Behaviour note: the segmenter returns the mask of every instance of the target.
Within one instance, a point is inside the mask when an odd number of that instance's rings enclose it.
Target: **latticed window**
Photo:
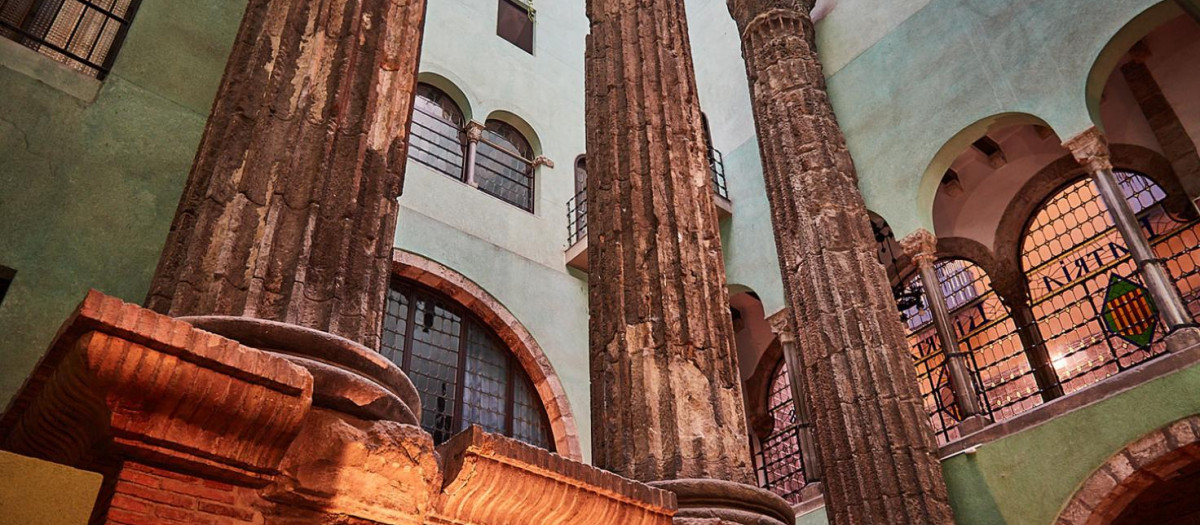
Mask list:
[[[972,380],[980,396],[980,405],[999,422],[1041,403],[1040,393],[1016,326],[1007,309],[993,289],[986,273],[972,262],[960,259],[942,259],[934,265],[950,315],[952,327],[960,352],[965,353]],[[928,307],[928,300],[921,291],[922,301],[903,312],[909,331],[908,338],[924,403],[939,441],[945,442],[958,437],[957,425],[961,417],[950,383],[944,352]],[[909,284],[910,289],[919,289],[915,276]]]
[[[461,109],[446,93],[428,84],[420,83],[417,87],[410,137],[409,158],[458,180],[465,181],[464,160],[466,146],[464,129],[465,119]]]
[[[797,418],[786,364],[781,362],[772,377],[768,397],[768,408],[772,423],[772,429],[766,437],[760,440],[755,449],[754,459],[758,477],[761,485],[794,504],[800,503],[801,491],[806,485],[800,441],[800,425]]]
[[[109,71],[141,0],[0,0],[0,36],[17,42],[89,75],[102,79]]]
[[[533,212],[534,186],[534,151],[528,140],[520,131],[505,122],[497,120],[488,120],[485,125],[484,135],[478,147],[475,176],[479,189],[527,211]]]
[[[1149,324],[1143,342],[1106,326],[1107,299],[1114,281],[1124,280],[1136,287],[1141,281],[1140,273],[1098,193],[1088,179],[1081,179],[1068,185],[1044,202],[1029,224],[1024,240],[1021,263],[1026,275],[1034,313],[1046,342],[1050,357],[1066,393],[1071,393],[1164,353],[1163,330]],[[1196,268],[1200,260],[1199,226],[1195,220],[1178,220],[1163,210],[1164,191],[1148,178],[1138,173],[1117,171],[1117,179],[1157,256],[1164,259],[1193,316],[1200,312],[1200,274]],[[1155,316],[1147,316],[1151,323],[1157,323]]]
[[[545,412],[529,378],[510,351],[495,334],[457,303],[445,296],[412,284],[397,282],[390,290],[380,352],[403,369],[419,391],[422,403],[421,424],[439,444],[474,423],[487,431],[505,435],[552,451],[553,445]]]

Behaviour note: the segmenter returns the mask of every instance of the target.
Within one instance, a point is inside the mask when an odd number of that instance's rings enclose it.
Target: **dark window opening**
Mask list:
[[[545,411],[531,381],[513,354],[493,332],[453,300],[436,292],[405,282],[395,282],[390,290],[384,324],[381,353],[401,367],[413,382],[419,392],[422,404],[421,424],[438,445],[472,424],[479,425],[486,431],[504,435],[553,451],[553,444]]]
[[[533,55],[534,12],[533,8],[515,0],[498,0],[497,35]]]
[[[409,158],[460,181],[465,181],[464,162],[466,141],[464,134],[465,118],[460,108],[446,93],[430,85],[422,83],[418,84],[414,107],[410,137]]]
[[[488,120],[485,125],[485,131],[477,149],[475,179],[479,189],[529,212],[534,211],[534,151],[527,139],[513,126],[498,120]]]
[[[110,70],[141,0],[0,0],[0,35],[87,74],[103,79]]]
[[[7,292],[11,283],[15,277],[15,270],[0,265],[0,305],[2,305]]]

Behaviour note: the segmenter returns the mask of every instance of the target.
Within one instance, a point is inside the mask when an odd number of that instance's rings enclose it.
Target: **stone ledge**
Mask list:
[[[115,444],[121,454],[151,462],[173,463],[196,473],[258,485],[273,476],[288,443],[296,435],[312,401],[313,376],[286,360],[198,329],[185,323],[92,290],[68,321],[0,420],[0,445],[15,452],[87,469]]]
[[[508,438],[487,433],[477,426],[472,426],[437,448],[443,463],[444,485],[435,508],[435,523],[474,524],[507,523],[569,523],[573,525],[629,523],[670,524],[676,507],[676,499],[673,493],[651,487]],[[502,491],[516,496],[503,502],[482,496]]]
[[[1039,406],[1002,422],[996,423],[943,445],[939,452],[943,461],[955,455],[967,452],[971,449],[1027,430],[1116,396],[1145,384],[1191,367],[1200,363],[1200,346],[1194,346],[1175,353],[1167,354],[1088,387]]]

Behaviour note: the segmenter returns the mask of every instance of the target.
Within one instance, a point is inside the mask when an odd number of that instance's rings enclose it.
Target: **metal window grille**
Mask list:
[[[724,199],[729,200],[729,196],[725,170],[722,153],[711,146],[708,149],[708,157],[712,181],[714,189],[717,195]]]
[[[466,145],[464,133],[465,119],[461,111],[449,96],[433,87],[426,84],[419,84],[415,101],[410,136],[409,158],[457,180],[465,181],[464,161]]]
[[[1037,325],[1065,393],[1069,394],[1165,353],[1160,330],[1149,348],[1141,348],[1108,332],[1103,325],[1105,291],[1110,278],[1117,275],[1140,283],[1140,276],[1101,199],[1086,178],[1068,185],[1045,202],[1031,220],[1024,241],[1022,258]],[[981,395],[981,407],[998,422],[1038,406],[1043,401],[1016,325],[981,269],[966,261],[942,260],[936,265],[943,293],[946,297],[961,351],[967,354],[972,379]],[[1166,193],[1143,175],[1124,171],[1117,173],[1118,181],[1158,256],[1163,258],[1192,315],[1200,317],[1200,220],[1182,220],[1167,214],[1162,205]],[[945,370],[945,359],[924,302],[904,310],[920,388],[938,438],[942,443],[958,438],[958,412]],[[914,279],[907,286],[921,293]]]
[[[493,120],[487,122],[483,138],[479,143],[476,156],[475,182],[482,191],[529,212],[534,212],[534,177],[533,150],[525,138],[513,127],[503,122]]]
[[[773,376],[768,401],[769,410],[774,426],[770,434],[755,446],[755,465],[760,484],[764,488],[773,492],[794,504],[800,503],[802,489],[808,484],[805,477],[799,435],[802,426],[797,421],[786,364],[781,363]]]
[[[406,283],[396,282],[389,292],[380,353],[401,367],[417,387],[422,403],[421,423],[438,445],[474,423],[488,431],[502,434],[553,451],[549,422],[544,409],[523,369],[497,336],[452,300],[435,292]]]
[[[109,73],[141,0],[0,0],[0,35],[39,52],[86,74],[102,79]]]
[[[937,262],[935,266],[942,292],[946,299],[959,350],[968,356],[967,363],[984,412],[999,421],[1040,404],[1041,398],[1016,326],[1008,311],[992,288],[988,276],[975,264],[965,260],[946,259]],[[909,288],[916,288],[922,299],[920,303],[907,309],[905,313],[921,394],[940,443],[945,443],[958,437],[957,425],[962,418],[950,386],[945,356],[927,307],[928,301],[913,280]]]
[[[1045,203],[1030,225],[1024,243],[1022,260],[1033,302],[1033,310],[1066,393],[1074,392],[1165,353],[1161,331],[1151,347],[1141,348],[1107,332],[1101,319],[1107,286],[1113,276],[1121,276],[1135,282],[1142,282],[1137,267],[1098,194],[1087,179],[1081,179],[1063,189]],[[1174,223],[1162,210],[1160,203],[1166,194],[1142,175],[1119,171],[1118,179],[1127,199],[1141,220],[1148,236],[1160,246],[1168,247],[1186,227],[1171,228],[1164,223]]]
[[[586,186],[578,179],[576,185],[580,189],[567,203],[568,233],[568,246],[572,246],[587,237],[587,201]],[[727,200],[729,199],[722,154],[713,148],[709,148],[709,156],[711,179],[713,184],[713,188],[717,195]]]

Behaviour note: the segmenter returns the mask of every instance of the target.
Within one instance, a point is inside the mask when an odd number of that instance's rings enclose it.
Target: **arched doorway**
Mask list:
[[[1200,522],[1200,472],[1200,416],[1191,416],[1147,434],[1111,457],[1085,480],[1060,513],[1057,525],[1188,525]]]

